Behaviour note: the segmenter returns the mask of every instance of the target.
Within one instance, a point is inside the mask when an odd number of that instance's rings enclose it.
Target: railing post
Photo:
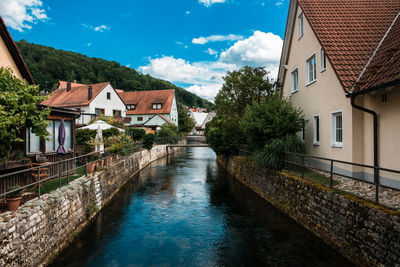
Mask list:
[[[330,174],[330,187],[332,190],[333,186],[333,165],[334,161],[332,160],[331,159]]]
[[[374,182],[376,186],[375,193],[375,201],[378,205],[379,201],[379,170],[377,166],[375,166],[374,169]]]
[[[85,155],[85,176],[89,175],[88,174],[88,164],[87,155]]]
[[[41,185],[40,180],[41,182],[40,171],[40,166],[38,169],[38,197],[40,200],[41,190]]]
[[[69,184],[69,161],[67,161],[66,169],[67,173],[67,184]]]
[[[302,161],[302,167],[301,178],[305,179],[304,178],[304,173],[305,165],[304,167],[305,161],[304,154],[302,154],[302,158],[301,163]]]
[[[62,184],[61,180],[62,172],[62,162],[59,162],[59,185],[61,189]]]

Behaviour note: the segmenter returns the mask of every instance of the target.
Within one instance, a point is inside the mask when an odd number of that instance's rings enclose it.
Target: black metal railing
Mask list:
[[[35,181],[24,184],[10,184],[6,187],[17,186],[21,186],[14,190],[0,193],[0,199],[6,198],[8,194],[18,192],[21,190],[36,188],[37,186],[37,197],[40,198],[41,194],[41,189],[44,183],[51,180],[59,179],[59,184],[58,188],[62,186],[62,180],[66,179],[67,185],[70,181],[70,177],[76,175],[78,169],[82,170],[84,167],[84,175],[88,175],[89,168],[98,169],[106,167],[112,164],[112,159],[115,157],[129,155],[134,153],[143,146],[143,142],[137,142],[124,146],[120,151],[112,151],[108,149],[102,151],[89,153],[87,154],[51,163],[6,174],[0,175],[0,181],[5,181],[8,177],[19,176],[23,176],[29,178],[33,176]],[[49,169],[58,165],[58,172],[50,175]],[[70,169],[68,166],[75,166]],[[63,164],[66,163],[72,163],[73,164]],[[62,166],[66,166],[63,170]]]

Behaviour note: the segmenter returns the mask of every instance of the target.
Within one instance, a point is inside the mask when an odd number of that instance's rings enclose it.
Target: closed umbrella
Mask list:
[[[59,128],[59,134],[58,138],[59,146],[57,150],[57,153],[63,155],[67,154],[67,152],[64,146],[65,142],[66,134],[64,122],[62,119]]]
[[[96,152],[100,152],[101,154],[104,153],[104,146],[102,134],[102,130],[99,125],[96,134],[95,139],[99,141],[98,143],[99,144],[95,146],[95,150]]]

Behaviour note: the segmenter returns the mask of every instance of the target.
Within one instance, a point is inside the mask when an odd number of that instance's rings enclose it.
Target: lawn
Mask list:
[[[330,184],[330,178],[326,176],[311,169],[305,168],[304,171],[304,178],[307,179],[314,181],[318,183],[323,184],[329,186]],[[294,167],[290,167],[284,170],[287,171],[289,173],[299,177],[302,175],[301,168],[296,166],[294,169]],[[333,179],[333,186],[334,186],[339,183]]]

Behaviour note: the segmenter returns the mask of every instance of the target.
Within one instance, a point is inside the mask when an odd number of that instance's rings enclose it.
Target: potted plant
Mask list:
[[[16,190],[16,191],[11,193],[6,196],[7,205],[9,210],[11,211],[15,211],[18,210],[22,197],[23,191],[22,189],[18,190],[20,187],[21,186],[12,186],[8,188],[7,192],[8,192]]]

